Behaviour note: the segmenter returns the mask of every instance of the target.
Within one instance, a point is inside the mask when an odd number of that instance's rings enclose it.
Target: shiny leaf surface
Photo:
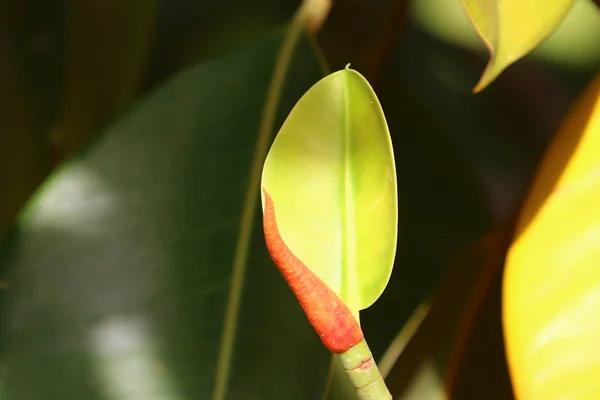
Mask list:
[[[463,0],[463,6],[475,28],[489,49],[491,57],[487,67],[474,91],[480,91],[490,84],[504,69],[532,50],[552,33],[562,21],[573,4],[573,0],[557,0],[550,2],[543,0]]]
[[[281,236],[293,253],[345,300],[353,312],[369,307],[379,297],[389,280],[395,254],[397,233],[397,200],[394,158],[386,122],[379,102],[368,82],[356,71],[347,68],[330,75],[315,84],[297,103],[279,132],[272,146],[264,166],[262,185],[273,198]]]
[[[597,265],[600,258],[600,163],[600,74],[591,83],[565,119],[544,159],[522,212],[514,241],[509,251],[504,279],[504,325],[509,363],[517,397],[521,400],[545,399],[550,400],[567,398],[575,400],[600,398],[600,385],[596,379],[589,379],[600,374],[600,313],[600,270]]]

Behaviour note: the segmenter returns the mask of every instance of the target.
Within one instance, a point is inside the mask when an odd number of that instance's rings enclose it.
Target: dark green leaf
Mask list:
[[[0,255],[0,278],[10,286],[0,293],[1,322],[0,398],[44,400],[174,399],[212,399],[216,382],[223,377],[219,361],[225,318],[234,320],[228,384],[223,399],[317,399],[322,395],[331,360],[266,252],[258,217],[245,244],[248,256],[239,251],[242,211],[247,194],[260,120],[280,41],[279,35],[178,75],[139,104],[85,153],[54,176],[35,197]],[[280,103],[277,127],[296,101],[322,75],[311,48],[304,42],[294,54]],[[227,304],[231,291],[233,265],[237,263],[245,272],[238,288],[241,300],[237,315]],[[255,213],[260,213],[258,184],[249,191],[257,198]]]

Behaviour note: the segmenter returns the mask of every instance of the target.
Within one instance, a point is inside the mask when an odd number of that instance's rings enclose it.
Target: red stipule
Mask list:
[[[292,253],[281,237],[277,227],[273,202],[267,191],[263,188],[264,199],[263,224],[266,243],[269,253],[280,271],[294,293],[312,325],[327,348],[334,353],[339,354],[348,350],[363,340],[363,333],[358,323],[350,310],[337,294]]]

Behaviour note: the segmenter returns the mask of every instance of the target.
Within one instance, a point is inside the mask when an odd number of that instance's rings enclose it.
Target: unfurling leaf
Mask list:
[[[342,368],[350,380],[340,386],[352,385],[359,399],[387,399],[391,396],[375,364],[358,323],[358,312],[375,302],[387,285],[394,260],[397,235],[397,195],[394,157],[386,121],[377,98],[368,82],[356,71],[346,68],[319,81],[298,101],[277,135],[265,162],[262,179],[262,195],[265,237],[270,254],[297,297],[308,318],[326,347],[338,355],[341,362],[335,364],[336,377]]]
[[[298,101],[280,130],[270,150],[263,169],[262,186],[272,199],[277,213],[277,224],[283,241],[297,258],[338,295],[342,298],[357,318],[359,310],[369,307],[381,294],[389,279],[395,255],[397,232],[397,196],[394,158],[388,128],[378,99],[365,78],[356,71],[347,68],[330,75],[318,82]]]

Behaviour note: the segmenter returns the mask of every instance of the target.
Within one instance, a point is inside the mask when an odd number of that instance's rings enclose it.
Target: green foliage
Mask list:
[[[265,251],[259,222],[252,227],[250,237],[240,237],[241,215],[263,106],[281,39],[278,35],[221,58],[180,73],[129,112],[121,121],[113,125],[94,146],[54,175],[34,198],[3,251],[0,264],[2,278],[11,288],[2,292],[2,398],[59,399],[165,399],[211,398],[217,382],[223,355],[230,357],[226,398],[262,399],[277,398],[282,392],[290,399],[314,398],[325,386],[330,360]],[[305,42],[294,54],[281,104],[280,116],[285,116],[294,102],[320,75],[320,68]],[[236,317],[231,352],[219,352],[225,321]],[[233,289],[242,297],[238,311],[227,306]],[[244,271],[236,285],[231,284],[234,266],[241,261]],[[239,246],[246,246],[249,252],[239,261]],[[250,194],[258,197],[258,186]]]
[[[380,269],[363,268],[351,281],[335,270],[329,283],[355,296],[355,310],[370,305],[390,280],[378,301],[360,314],[361,326],[395,399],[506,399],[512,396],[501,335],[500,289],[505,242],[479,240],[499,223],[507,233],[542,153],[569,103],[597,69],[598,9],[590,0],[576,0],[574,10],[550,41],[538,47],[566,16],[572,1],[477,1],[425,2],[337,2],[320,32],[317,14],[327,8],[327,1],[305,1],[306,15],[292,17],[290,34],[282,34],[281,25],[289,20],[298,2],[201,2],[137,0],[129,2],[31,1],[0,5],[0,235],[5,235],[0,250],[0,400],[228,399],[353,399],[346,377],[321,344],[265,250],[260,222],[260,172],[271,141],[298,100],[323,78],[326,60],[337,70],[350,62],[354,68],[333,74],[323,97],[364,89],[378,107],[365,103],[351,112],[325,105],[304,108],[301,123],[282,128],[299,132],[302,124],[351,116],[353,126],[360,127],[367,119],[377,126],[378,147],[365,152],[376,159],[335,158],[333,150],[317,161],[298,163],[304,171],[292,181],[274,180],[283,194],[287,189],[304,192],[311,183],[343,173],[342,161],[359,173],[368,196],[381,189],[389,206],[395,203],[394,186],[366,169],[376,166],[383,175],[397,169],[398,215],[361,224],[354,234],[369,237],[356,243],[368,255],[380,244],[386,253]],[[287,237],[339,212],[340,198],[325,184],[330,204],[321,211],[300,195],[284,233]],[[485,60],[479,49],[460,45],[468,15],[493,52],[486,74],[480,77]],[[309,144],[284,140],[278,170]],[[349,133],[345,130],[326,130],[304,132],[322,150],[327,135]],[[483,93],[473,97],[470,86],[479,78]],[[389,276],[397,228],[398,247],[393,273]],[[383,109],[388,123],[394,158],[383,122]],[[362,291],[366,276],[373,277],[375,285]],[[297,38],[309,18],[310,35]],[[362,129],[355,129],[361,139],[374,139]],[[350,73],[352,84],[335,86]],[[327,162],[338,161],[336,168],[325,169]],[[533,50],[544,57],[524,57]]]
[[[300,99],[281,128],[268,154],[263,171],[262,185],[272,197],[277,211],[278,227],[283,239],[293,253],[338,294],[355,313],[372,305],[381,294],[388,282],[395,255],[397,231],[397,194],[394,158],[387,125],[377,97],[364,77],[357,72],[348,68],[330,75],[318,82]]]

